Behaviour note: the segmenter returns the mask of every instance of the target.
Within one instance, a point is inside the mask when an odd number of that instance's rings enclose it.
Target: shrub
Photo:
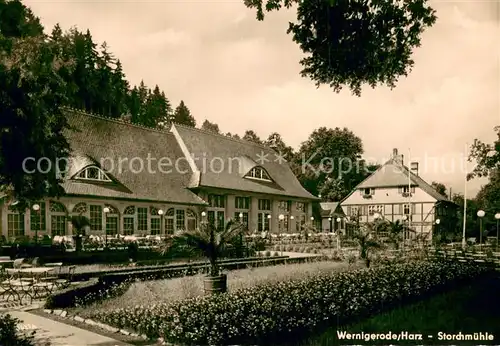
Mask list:
[[[162,337],[166,340],[187,345],[198,345],[261,344],[299,336],[330,324],[332,320],[344,324],[354,317],[367,316],[380,312],[382,308],[420,297],[454,285],[465,279],[476,278],[490,269],[472,264],[449,262],[415,262],[355,271],[330,274],[320,274],[304,279],[273,283],[268,285],[253,287],[222,295],[189,299],[173,303],[96,312],[93,318],[120,328],[131,328],[150,337]]]
[[[35,346],[34,338],[35,332],[33,331],[29,333],[18,333],[17,326],[21,321],[15,318],[8,314],[0,314],[0,345],[11,346]]]
[[[274,256],[280,256],[280,253],[278,252],[274,252]]]
[[[269,250],[265,252],[265,256],[268,257],[272,256],[271,255],[271,253]]]

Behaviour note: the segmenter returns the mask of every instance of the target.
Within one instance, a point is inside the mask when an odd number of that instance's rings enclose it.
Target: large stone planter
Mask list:
[[[227,291],[227,276],[224,274],[217,276],[208,276],[204,278],[204,290],[206,295],[210,295],[224,293]]]

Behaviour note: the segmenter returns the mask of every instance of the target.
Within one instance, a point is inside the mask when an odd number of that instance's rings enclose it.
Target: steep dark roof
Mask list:
[[[171,127],[182,142],[181,147],[185,144],[185,149],[194,159],[195,169],[199,172],[198,187],[211,187],[293,197],[314,200],[320,200],[302,187],[287,162],[277,162],[275,152],[270,148],[248,141],[235,139],[222,135],[176,124]],[[270,183],[244,178],[248,171],[257,166],[264,168],[274,182]],[[267,155],[265,161],[259,160],[263,155]]]
[[[184,160],[179,160],[183,154],[174,136],[170,133],[142,127],[119,121],[86,114],[75,110],[67,110],[70,125],[78,129],[77,131],[69,130],[66,134],[72,150],[69,169],[63,187],[66,193],[70,194],[94,196],[191,204],[204,204],[203,200],[187,188],[191,175],[182,172],[190,172],[188,163]],[[102,168],[116,183],[89,182],[71,179],[79,170],[94,164]],[[167,167],[163,170],[171,169],[171,173],[158,171],[158,163],[161,158],[168,158],[173,164]],[[151,159],[152,170],[148,170],[148,154]],[[126,160],[123,164],[120,172],[119,165],[120,159]],[[174,169],[173,163],[178,160],[178,170]],[[144,168],[140,170],[139,160],[143,162]],[[133,164],[129,165],[131,159]]]

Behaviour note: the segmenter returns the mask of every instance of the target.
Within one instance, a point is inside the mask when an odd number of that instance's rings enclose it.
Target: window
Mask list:
[[[207,215],[209,223],[218,229],[222,229],[225,225],[225,215],[223,211],[208,211]]]
[[[160,235],[161,233],[160,218],[151,218],[151,235]]]
[[[280,201],[278,205],[278,209],[280,213],[288,213],[290,211],[290,207],[291,203],[290,201]]]
[[[67,221],[66,212],[66,208],[60,202],[50,201],[49,208],[50,212],[51,228],[51,232],[52,236],[61,236],[66,235]]]
[[[258,209],[261,210],[271,210],[271,200],[267,199],[259,199],[258,204]]]
[[[118,216],[116,215],[106,215],[106,234],[109,235],[114,235],[119,234],[118,229]]]
[[[403,207],[403,214],[407,215],[410,214],[410,205],[406,204]]]
[[[410,187],[408,186],[401,186],[399,189],[399,193],[402,194],[406,195],[410,193]],[[413,185],[411,188],[411,193],[415,193],[415,188]]]
[[[235,197],[235,208],[238,209],[249,209],[250,207],[250,198],[248,197]]]
[[[165,230],[166,234],[173,234],[175,229],[174,227],[174,223],[175,209],[173,208],[169,209],[168,209],[166,213],[165,224]]]
[[[370,196],[374,195],[375,189],[373,188],[364,188],[360,190],[362,195],[365,196]]]
[[[356,206],[352,206],[351,205],[350,210],[349,216],[354,216],[354,217],[358,216],[359,210],[360,209]]]
[[[151,235],[160,235],[161,233],[161,218],[158,212],[159,212],[158,208],[152,206],[149,208],[150,214],[150,221]]]
[[[89,217],[90,225],[90,230],[95,231],[101,231],[102,229],[102,216],[103,210],[102,212],[102,207],[97,205],[90,205],[90,219]]]
[[[288,232],[289,228],[289,218],[286,214],[283,220],[279,220],[279,229],[280,233]]]
[[[270,217],[269,219],[270,214],[261,212],[259,213],[258,214],[258,232],[261,232],[266,231],[266,232],[270,231]]]
[[[188,209],[186,214],[187,216],[187,230],[195,230],[197,226],[196,220],[196,216],[195,212],[189,209]]]
[[[123,221],[123,225],[124,229],[123,232],[124,235],[133,235],[134,233],[134,217],[128,216],[124,216]]]
[[[32,207],[30,210],[30,227],[31,231],[46,231],[46,203],[44,202],[37,202],[32,205],[38,204],[40,208],[37,212]]]
[[[307,208],[306,203],[301,202],[297,202],[296,204],[296,208],[298,212],[305,213],[306,213],[307,209],[305,208]]]
[[[374,215],[376,213],[382,215],[383,215],[384,207],[383,205],[369,205],[368,208],[368,214],[370,215]]]
[[[250,171],[246,176],[248,178],[267,181],[272,181],[268,173],[261,167],[256,167],[251,170]]]
[[[144,207],[141,207],[137,208],[137,230],[140,232],[147,232],[148,230],[148,208]]]
[[[51,215],[51,230],[52,236],[64,236],[66,233],[66,216],[62,215]]]
[[[129,207],[125,208],[124,213],[126,215],[134,215],[135,213],[135,207],[133,206],[127,206]]]
[[[9,238],[16,237],[20,237],[25,235],[24,218],[24,214],[14,213],[9,213],[7,216],[8,236]]]
[[[217,208],[225,208],[225,196],[223,195],[209,195],[208,198],[208,202],[210,206],[210,207]]]
[[[97,167],[93,166],[92,166],[85,169],[79,173],[77,174],[76,179],[87,180],[99,181],[110,182],[112,181],[102,170]]]
[[[241,211],[242,217],[240,217],[240,212],[235,212],[234,215],[234,220],[240,222],[242,222],[247,228],[248,226],[248,212],[242,212]]]
[[[85,214],[87,211],[87,205],[84,203],[78,203],[73,209],[73,213],[81,214]]]
[[[299,216],[296,222],[296,232],[301,232],[304,227],[306,223],[306,215],[303,214]]]
[[[185,210],[179,209],[177,209],[176,212],[176,231],[185,231]]]

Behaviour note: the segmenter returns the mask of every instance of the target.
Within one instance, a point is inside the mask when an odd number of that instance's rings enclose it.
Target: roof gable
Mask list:
[[[65,131],[72,150],[66,180],[61,184],[67,194],[99,196],[105,197],[169,202],[191,204],[204,204],[206,203],[187,188],[191,179],[189,165],[183,158],[182,152],[174,136],[170,133],[133,125],[125,122],[94,116],[75,110],[67,110],[69,124],[74,129]],[[70,178],[83,169],[92,165],[101,168],[108,176],[118,184],[104,184]]]
[[[434,188],[419,176],[410,171],[407,167],[398,160],[394,158],[392,158],[385,163],[353,189],[350,194],[343,199],[342,202],[348,198],[356,191],[360,189],[367,188],[395,187],[409,185],[415,186],[420,188],[429,195],[438,201],[446,201],[450,202],[450,200],[446,197],[437,192]]]
[[[181,146],[186,148],[185,155],[192,157],[197,169],[200,173],[199,186],[254,192],[258,193],[279,195],[314,200],[319,200],[303,188],[295,176],[287,162],[278,159],[276,152],[270,148],[248,141],[234,139],[229,137],[202,130],[176,124],[172,126],[172,131],[177,134],[182,142]],[[272,183],[255,179],[245,179],[245,175],[254,167],[262,167],[269,175],[273,181]]]

